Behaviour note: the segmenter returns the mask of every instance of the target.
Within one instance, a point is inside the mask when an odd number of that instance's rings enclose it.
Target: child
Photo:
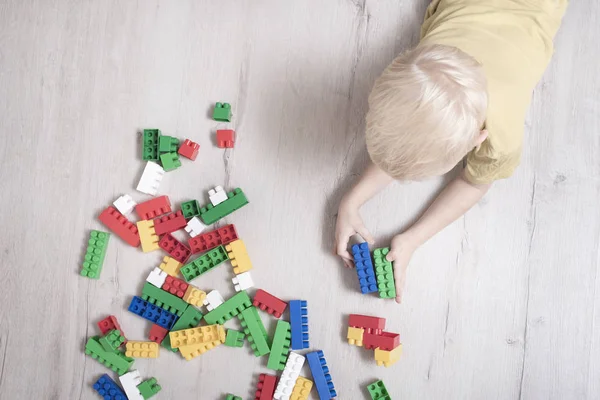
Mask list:
[[[569,0],[434,0],[428,8],[421,30],[421,40],[417,47],[398,56],[378,78],[369,97],[369,109],[366,119],[366,144],[372,161],[352,190],[345,195],[339,207],[336,230],[336,252],[347,266],[351,266],[352,258],[347,249],[350,237],[357,233],[372,244],[373,238],[365,227],[358,211],[362,205],[394,180],[419,180],[447,173],[466,156],[464,169],[440,194],[415,224],[393,238],[388,260],[393,261],[398,304],[401,302],[408,264],[415,249],[462,215],[481,199],[495,180],[510,177],[520,161],[524,122],[532,91],[544,72],[553,52],[553,40]]]

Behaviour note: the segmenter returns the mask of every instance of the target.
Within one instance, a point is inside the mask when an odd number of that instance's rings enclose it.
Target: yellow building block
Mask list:
[[[390,351],[382,350],[376,347],[374,357],[376,361],[377,366],[384,365],[386,368],[396,363],[400,358],[402,351],[402,344]]]
[[[242,240],[236,240],[226,245],[225,248],[228,253],[229,258],[235,274],[239,274],[248,271],[252,268],[252,264],[247,253],[246,247]]]
[[[222,344],[222,341],[212,341],[214,342],[192,344],[190,345],[184,345],[180,346],[178,350],[185,359],[189,361],[190,360]]]
[[[149,341],[128,341],[126,344],[126,350],[125,354],[127,357],[142,358],[158,358],[159,354],[159,344],[155,342]]]
[[[309,396],[313,383],[312,381],[303,377],[299,376],[297,379],[290,397],[290,400],[307,400]]]
[[[182,299],[189,304],[199,307],[201,307],[206,297],[207,296],[205,292],[191,285],[189,285]]]
[[[362,328],[348,327],[347,338],[349,345],[363,346],[363,339],[364,329]]]
[[[215,342],[219,342],[224,343],[226,335],[224,327],[221,325],[216,324],[212,325],[198,327],[175,331],[169,333],[172,348],[178,348],[182,346],[186,346],[198,344],[205,344]]]
[[[154,227],[154,220],[143,220],[137,222],[137,226],[140,239],[141,245],[143,252],[148,252],[160,249],[159,244],[160,237],[156,234]]]
[[[166,272],[169,275],[174,277],[178,277],[179,276],[179,272],[183,264],[178,262],[178,261],[168,256],[163,257],[163,261],[159,266],[159,268]]]

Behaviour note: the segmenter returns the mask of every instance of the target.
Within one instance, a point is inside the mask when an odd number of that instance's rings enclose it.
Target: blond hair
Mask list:
[[[455,47],[423,44],[400,55],[388,66],[377,80],[369,97],[369,109],[366,119],[366,142],[370,156],[374,163],[395,179],[416,180],[446,173],[473,148],[485,119],[487,100],[486,80],[481,65],[473,58]]]

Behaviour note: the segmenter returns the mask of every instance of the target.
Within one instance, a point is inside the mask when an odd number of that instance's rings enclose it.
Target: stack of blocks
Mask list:
[[[349,344],[375,350],[374,357],[377,365],[388,367],[396,363],[400,358],[402,351],[402,347],[399,334],[390,332],[383,331],[386,322],[384,318],[375,317],[355,314],[350,314],[348,322],[347,340]]]
[[[385,258],[389,252],[389,248],[379,248],[374,250],[372,256],[367,242],[352,245],[352,251],[360,288],[363,294],[378,292],[381,298],[396,298],[396,292],[392,263]]]

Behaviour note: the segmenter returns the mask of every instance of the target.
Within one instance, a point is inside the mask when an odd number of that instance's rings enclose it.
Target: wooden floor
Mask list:
[[[3,132],[0,148],[2,290],[0,296],[0,399],[95,399],[91,385],[107,369],[83,354],[84,339],[97,333],[96,322],[109,313],[117,316],[129,339],[145,339],[149,324],[125,310],[132,296],[139,293],[145,276],[161,259],[159,252],[145,254],[112,237],[101,279],[93,282],[78,275],[89,230],[102,228],[95,216],[118,196],[130,192],[138,201],[147,198],[134,190],[142,169],[139,129],[156,126],[166,134],[190,138],[202,144],[198,160],[166,175],[160,190],[176,203],[195,198],[205,203],[210,186],[242,187],[252,203],[225,220],[236,224],[252,258],[256,285],[287,299],[308,299],[312,348],[324,349],[340,399],[367,399],[366,384],[381,377],[395,399],[600,399],[600,81],[598,77],[600,8],[595,0],[573,1],[556,40],[556,56],[533,97],[521,167],[513,178],[498,183],[479,205],[420,249],[411,263],[404,305],[358,294],[355,271],[343,269],[331,252],[336,205],[366,163],[363,129],[367,95],[376,77],[397,53],[415,43],[427,0],[227,1],[7,0],[0,2],[0,118]],[[266,358],[256,359],[248,349],[219,348],[189,363],[164,351],[159,359],[134,364],[144,377],[156,376],[163,388],[161,399],[222,399],[227,391],[251,400],[259,372],[266,372]],[[441,186],[442,180],[391,187],[363,209],[364,220],[383,246],[413,219]],[[400,332],[405,350],[401,361],[391,369],[376,367],[370,351],[350,346],[343,340],[347,314],[355,312],[388,317],[388,330]],[[239,133],[235,148],[224,152],[214,146],[212,135],[219,124],[208,118],[215,101],[230,101],[235,114],[231,126]],[[196,280],[199,287],[233,294],[229,265]],[[262,315],[272,334],[272,320]]]

